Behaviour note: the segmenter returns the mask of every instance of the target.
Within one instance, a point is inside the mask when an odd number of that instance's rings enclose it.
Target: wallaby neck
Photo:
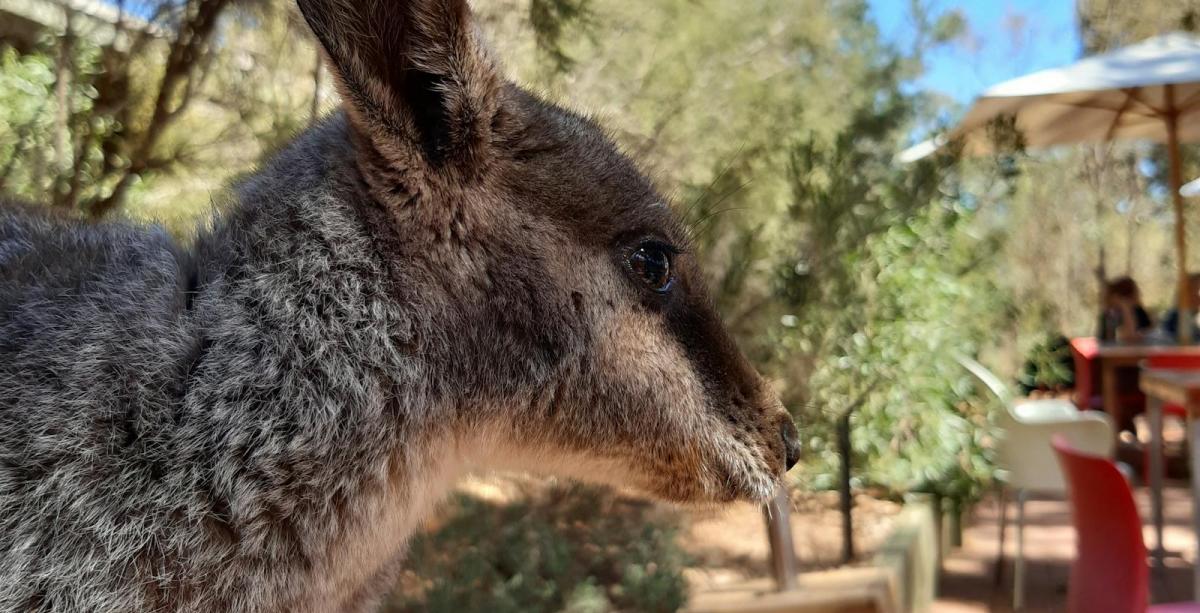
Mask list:
[[[339,118],[298,141],[299,150],[280,154],[286,173],[268,171],[242,186],[238,207],[197,244],[198,279],[193,306],[198,347],[183,403],[185,417],[174,443],[184,460],[204,467],[198,484],[215,512],[206,517],[210,538],[223,542],[232,556],[262,560],[256,577],[218,576],[219,580],[258,594],[267,610],[351,610],[375,596],[390,561],[398,557],[408,536],[477,456],[490,448],[484,429],[461,418],[466,402],[461,393],[451,402],[443,370],[426,358],[441,333],[435,324],[443,303],[405,282],[403,264],[391,261],[378,248],[384,229],[372,227],[363,203],[333,190],[354,188],[355,180]],[[246,574],[246,564],[229,564],[222,572]],[[323,151],[314,159],[311,147]]]

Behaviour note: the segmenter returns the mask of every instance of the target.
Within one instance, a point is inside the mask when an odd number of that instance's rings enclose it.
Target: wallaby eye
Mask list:
[[[628,264],[633,273],[652,290],[658,293],[664,293],[670,290],[674,280],[672,269],[672,261],[675,251],[668,246],[651,242],[640,244],[628,257]]]

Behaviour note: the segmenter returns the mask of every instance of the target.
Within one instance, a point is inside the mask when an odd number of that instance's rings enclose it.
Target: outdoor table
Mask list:
[[[1154,344],[1132,343],[1128,344],[1110,343],[1100,343],[1095,358],[1099,361],[1103,410],[1112,417],[1118,433],[1123,421],[1122,411],[1117,384],[1117,369],[1124,367],[1137,367],[1141,361],[1151,357],[1166,356],[1200,356],[1200,345],[1190,346],[1167,344]]]
[[[1190,370],[1145,368],[1140,376],[1140,388],[1147,395],[1151,442],[1149,464],[1152,513],[1156,540],[1153,556],[1158,567],[1162,567],[1164,554],[1163,543],[1163,529],[1164,523],[1162,493],[1164,477],[1163,470],[1163,403],[1170,403],[1185,407],[1188,413],[1187,440],[1192,475],[1191,486],[1193,505],[1193,529],[1198,538],[1197,549],[1197,562],[1194,566],[1194,599],[1200,601],[1200,512],[1200,490],[1196,483],[1196,476],[1200,476],[1200,431],[1195,418],[1200,411],[1200,371]]]

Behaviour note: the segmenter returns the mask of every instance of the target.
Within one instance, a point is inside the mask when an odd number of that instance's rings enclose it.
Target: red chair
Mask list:
[[[1073,523],[1077,534],[1077,557],[1071,569],[1067,607],[1067,613],[1200,613],[1200,603],[1178,603],[1150,606],[1149,601],[1149,572],[1141,522],[1129,485],[1114,463],[1106,458],[1084,454],[1073,449],[1065,438],[1056,435],[1053,444],[1067,483]]]

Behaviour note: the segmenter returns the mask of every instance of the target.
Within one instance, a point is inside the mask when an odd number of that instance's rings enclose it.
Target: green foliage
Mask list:
[[[56,159],[58,143],[55,138],[57,134],[56,59],[47,53],[18,54],[15,49],[9,48],[0,53],[0,188],[5,193],[34,201],[45,200],[47,195],[67,184],[72,174],[72,166],[61,167]],[[67,129],[77,128],[83,124],[95,123],[92,133],[111,129],[111,123],[93,118],[92,113],[98,94],[88,81],[101,71],[98,48],[79,40],[74,46],[74,53],[70,61],[81,78],[73,81],[66,95],[69,109]],[[96,139],[92,138],[78,143],[66,142],[70,149],[66,154],[69,160],[78,155],[81,159],[93,160],[103,156]],[[42,46],[51,47],[49,40]]]
[[[48,147],[53,119],[47,101],[51,100],[54,80],[53,63],[44,55],[19,56],[14,49],[7,49],[0,56],[0,127],[0,160],[4,161],[3,185],[8,193],[31,196],[34,191],[31,187],[44,182],[37,177],[49,162],[43,158],[26,164],[19,163],[36,155]]]
[[[1072,386],[1074,382],[1073,360],[1068,339],[1059,335],[1048,335],[1045,339],[1033,345],[1026,355],[1025,363],[1018,377],[1018,382],[1023,392],[1029,393],[1035,390],[1054,390]]]
[[[1130,44],[1155,35],[1179,31],[1194,33],[1200,31],[1200,3],[1196,0],[1161,0],[1134,5],[1120,0],[1077,0],[1080,36],[1087,52],[1101,52]]]
[[[932,40],[937,43],[945,43],[961,36],[966,32],[968,25],[967,19],[961,10],[950,10],[938,17],[936,21],[932,26],[931,33]]]
[[[989,420],[986,408],[973,402],[973,387],[964,384],[964,374],[954,357],[973,354],[990,341],[999,325],[1002,302],[984,254],[994,249],[994,239],[975,236],[967,230],[970,215],[949,206],[935,206],[868,239],[861,250],[847,256],[859,279],[842,298],[843,308],[821,319],[829,349],[816,357],[810,384],[814,397],[809,416],[811,461],[806,477],[816,487],[831,487],[829,474],[838,463],[828,422],[871,383],[877,387],[852,416],[854,460],[861,481],[896,492],[931,491],[961,499],[974,497],[991,477]]]
[[[435,532],[418,536],[411,544],[405,576],[385,610],[394,613],[409,611],[451,612],[484,611],[500,613],[548,612],[675,611],[683,605],[687,589],[681,574],[686,558],[675,542],[676,529],[672,520],[647,503],[619,499],[605,490],[578,486],[564,486],[532,491],[512,503],[500,505],[462,494],[450,504],[449,517]]]
[[[315,89],[311,76],[319,58],[292,15],[291,3],[280,0],[197,0],[184,9],[155,11],[153,37],[138,27],[127,28],[122,37],[98,39],[87,30],[44,41],[35,52],[23,55],[6,46],[0,69],[0,186],[5,192],[95,218],[116,210],[128,216],[162,221],[183,235],[211,209],[212,194],[235,175],[253,168],[264,152],[277,148],[306,125]],[[55,85],[60,73],[69,85],[65,97],[58,96]]]

